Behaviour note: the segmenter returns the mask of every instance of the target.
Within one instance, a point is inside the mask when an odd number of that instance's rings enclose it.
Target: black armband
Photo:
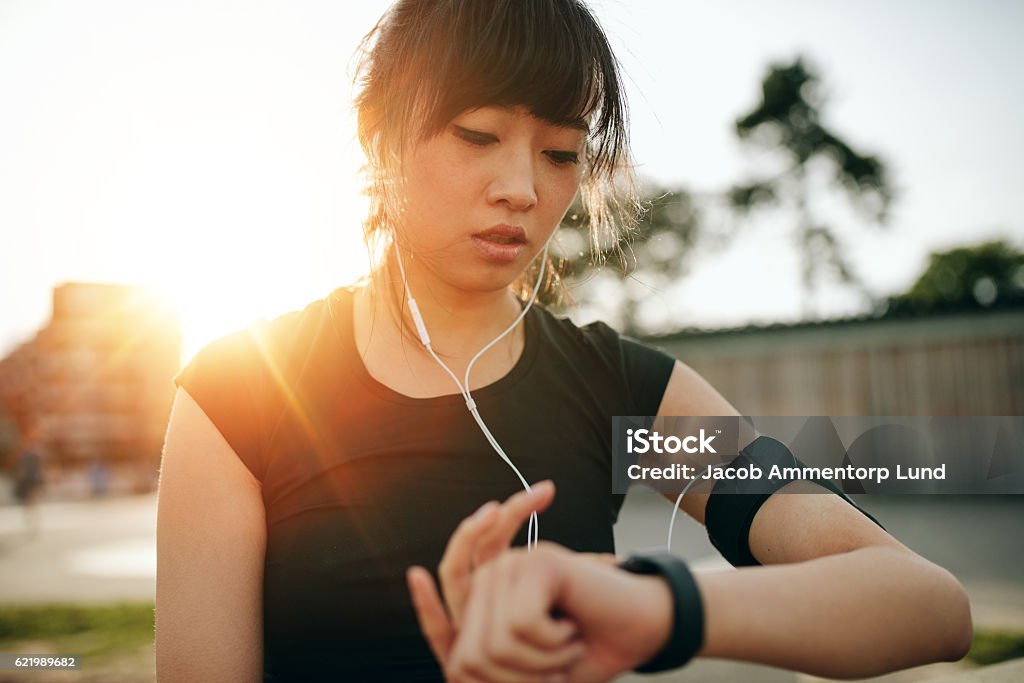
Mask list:
[[[721,479],[716,482],[707,501],[705,512],[705,525],[710,541],[733,566],[752,566],[760,564],[749,549],[749,532],[756,513],[771,495],[795,479],[770,479],[766,476],[756,480],[743,480]],[[730,468],[748,468],[753,464],[764,472],[769,471],[774,464],[783,467],[804,467],[783,443],[770,437],[761,435],[741,450],[739,456],[729,463]],[[840,496],[880,527],[884,528],[876,519],[858,506],[838,487],[830,480],[820,479],[807,479]]]
[[[634,670],[640,673],[653,673],[682,667],[692,659],[703,645],[704,635],[703,601],[697,585],[685,562],[669,553],[632,554],[620,566],[623,570],[642,575],[658,575],[667,582],[673,597],[673,616],[672,629],[668,642],[662,650],[645,664]]]

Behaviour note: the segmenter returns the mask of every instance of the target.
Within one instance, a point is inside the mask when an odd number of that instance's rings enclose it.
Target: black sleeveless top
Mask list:
[[[405,569],[417,563],[435,572],[448,539],[459,522],[487,500],[502,500],[522,488],[516,476],[487,443],[459,394],[420,399],[400,395],[369,376],[354,344],[351,289],[341,288],[305,308],[217,340],[201,350],[175,379],[196,401],[262,485],[267,527],[264,586],[264,680],[442,681],[441,672],[417,626],[404,579]],[[579,327],[535,305],[525,317],[525,349],[509,374],[473,393],[481,417],[528,482],[553,479],[558,489],[553,505],[540,518],[540,537],[580,551],[614,552],[612,528],[623,500],[611,485],[611,416],[656,414],[674,363],[673,357],[620,335],[602,322]],[[525,544],[525,526],[515,543]]]

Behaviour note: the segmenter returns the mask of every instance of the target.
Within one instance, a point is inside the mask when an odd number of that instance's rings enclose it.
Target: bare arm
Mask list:
[[[772,495],[755,515],[748,538],[752,554],[765,566],[699,575],[699,583],[705,601],[706,635],[702,656],[748,660],[832,677],[862,677],[937,660],[957,660],[969,649],[972,631],[969,603],[962,587],[950,573],[912,552],[836,495]],[[677,360],[658,415],[735,415],[736,410],[693,370]],[[703,523],[708,494],[686,495],[680,507]],[[812,482],[788,483],[784,491],[817,488]]]
[[[910,551],[842,499],[833,495],[773,495],[759,509],[748,536],[752,553],[764,566],[725,572],[701,572],[695,576],[704,602],[705,636],[700,656],[753,661],[829,677],[858,678],[939,660],[956,660],[964,655],[971,640],[971,618],[965,592],[952,575]],[[465,624],[453,625],[428,573],[418,568],[409,572],[410,588],[423,631],[453,681],[535,681],[556,673],[575,683],[601,681],[643,663],[668,640],[671,623],[671,594],[660,580],[632,575],[557,548],[543,545],[531,556],[512,549],[471,572],[468,559],[498,515],[491,513],[462,524],[452,537],[443,564],[462,565],[465,577],[472,573],[472,588],[457,590]],[[736,410],[693,370],[677,362],[658,415],[736,415]],[[703,523],[708,494],[684,497],[682,508]],[[573,621],[586,648],[582,656],[568,637],[562,618]],[[529,504],[510,516],[524,521]],[[793,482],[786,489],[817,486],[808,482]]]
[[[262,597],[263,567],[266,540],[265,515],[259,483],[187,392],[179,388],[173,406],[165,442],[158,495],[156,617],[156,654],[157,676],[160,681],[262,681],[263,666]]]

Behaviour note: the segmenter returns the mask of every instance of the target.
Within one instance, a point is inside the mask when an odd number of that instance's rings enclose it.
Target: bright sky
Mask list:
[[[159,287],[181,302],[188,354],[210,339],[261,317],[300,307],[352,278],[366,260],[359,239],[363,203],[354,177],[358,162],[347,72],[355,45],[388,3],[320,1],[154,3],[129,0],[0,0],[0,354],[31,335],[48,317],[52,286],[74,280],[139,283]],[[735,118],[755,105],[767,63],[805,53],[821,70],[829,99],[824,122],[860,151],[882,155],[900,192],[888,232],[871,231],[834,200],[821,204],[849,238],[852,260],[878,293],[904,289],[920,271],[930,250],[1002,236],[1024,245],[1020,193],[1024,152],[1024,81],[1015,70],[1024,60],[1024,4],[1016,2],[797,2],[594,0],[594,6],[616,47],[630,83],[635,158],[650,179],[712,191],[759,168],[755,156],[743,152],[730,129]],[[801,311],[797,261],[784,226],[768,224],[749,231],[723,254],[706,257],[681,286],[652,295],[650,316],[703,326],[797,317]],[[839,316],[854,311],[853,298],[828,289],[817,293],[818,313]]]

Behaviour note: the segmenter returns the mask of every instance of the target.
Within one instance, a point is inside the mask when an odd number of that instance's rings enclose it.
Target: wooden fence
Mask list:
[[[895,319],[859,319],[705,332],[686,332],[647,340],[693,366],[745,415],[1024,415],[1024,311],[1013,310]]]

